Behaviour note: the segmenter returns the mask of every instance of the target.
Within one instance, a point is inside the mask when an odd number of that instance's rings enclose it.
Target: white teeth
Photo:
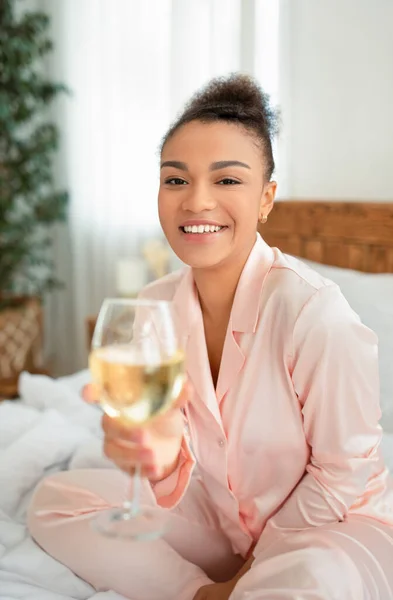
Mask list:
[[[217,232],[223,228],[222,226],[206,225],[199,224],[201,225],[197,225],[187,226],[183,227],[185,233],[200,234]]]

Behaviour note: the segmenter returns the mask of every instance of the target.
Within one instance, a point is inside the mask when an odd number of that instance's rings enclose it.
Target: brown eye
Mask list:
[[[240,184],[240,182],[231,178],[224,178],[217,183],[220,185],[235,185]]]
[[[167,184],[176,186],[181,185],[187,185],[187,182],[181,178],[176,177],[172,177],[165,180],[166,185]]]

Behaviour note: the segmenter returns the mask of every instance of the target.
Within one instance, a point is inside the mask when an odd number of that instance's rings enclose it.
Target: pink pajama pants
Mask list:
[[[198,479],[193,479],[182,502],[170,514],[169,530],[163,539],[149,542],[135,542],[103,538],[91,528],[90,521],[98,511],[121,504],[124,497],[127,479],[117,470],[78,470],[56,474],[43,481],[37,488],[29,512],[29,526],[31,534],[42,548],[98,590],[113,590],[132,600],[191,600],[201,586],[231,578],[243,566],[243,559],[233,554],[230,541],[219,527],[215,511]],[[371,519],[353,516],[347,522],[308,530],[288,536],[258,553],[250,571],[240,580],[231,596],[231,600],[393,600],[393,532],[387,527]],[[150,487],[143,490],[143,503],[157,506]]]

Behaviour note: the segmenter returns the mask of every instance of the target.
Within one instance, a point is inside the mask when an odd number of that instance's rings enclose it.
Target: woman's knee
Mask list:
[[[315,592],[315,597],[321,599],[338,597],[343,600],[360,600],[361,596],[357,594],[353,595],[354,591],[359,590],[361,581],[356,566],[347,554],[339,548],[326,546],[313,546],[309,547],[296,549],[281,558],[283,575],[288,580],[288,584],[292,584],[302,590]]]
[[[362,584],[358,569],[349,556],[339,548],[323,542],[316,545],[302,545],[293,535],[293,540],[275,544],[275,552],[268,555],[261,554],[257,556],[251,569],[239,583],[232,600],[240,600],[247,591],[251,600],[258,600],[274,598],[278,600],[288,600],[293,598],[296,590],[296,598],[302,599],[311,597],[316,600],[324,600],[337,597],[343,600],[359,600],[363,599],[362,590]]]
[[[119,483],[116,473],[86,470],[86,471],[71,471],[57,473],[45,479],[37,486],[28,509],[27,518],[28,528],[33,538],[45,549],[52,554],[56,554],[56,549],[59,544],[59,530],[61,530],[61,537],[67,536],[67,531],[84,527],[83,520],[94,514],[99,510],[104,510],[111,506],[111,500],[117,499],[119,503]],[[67,541],[72,544],[72,538]]]

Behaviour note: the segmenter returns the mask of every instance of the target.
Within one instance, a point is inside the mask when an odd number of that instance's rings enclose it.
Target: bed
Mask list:
[[[88,372],[84,371],[57,381],[44,376],[23,374],[20,381],[20,402],[0,402],[0,599],[13,600],[23,598],[31,600],[120,600],[120,596],[112,592],[97,593],[63,566],[44,553],[28,536],[25,525],[26,510],[34,487],[43,476],[61,469],[113,467],[101,454],[100,409],[83,404],[79,392],[89,378]],[[393,471],[393,204],[352,203],[319,201],[309,202],[279,201],[270,216],[267,225],[261,226],[261,232],[268,243],[305,260],[327,277],[338,283],[352,306],[361,316],[365,323],[377,331],[380,339],[382,421],[387,433],[384,437],[382,448],[389,466]]]
[[[284,252],[318,263],[370,273],[393,273],[393,203],[349,202],[325,201],[278,201],[266,224],[260,226],[260,232],[268,243],[279,248]]]
[[[393,203],[353,202],[324,201],[278,201],[266,224],[260,226],[260,233],[269,244],[298,257],[327,278],[337,283],[351,306],[359,315],[364,323],[377,333],[379,340],[379,351],[381,390],[382,426],[387,433],[393,435]]]

